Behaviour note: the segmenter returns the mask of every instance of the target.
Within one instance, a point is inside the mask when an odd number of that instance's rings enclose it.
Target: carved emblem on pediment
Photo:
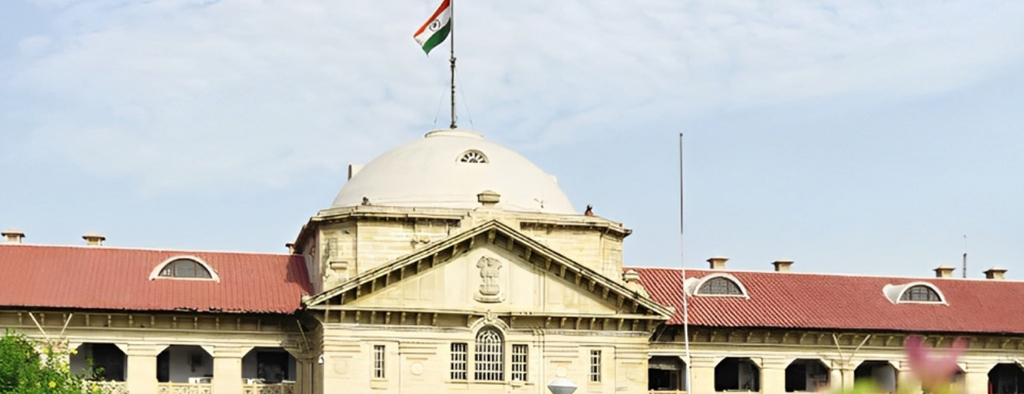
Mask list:
[[[484,256],[478,260],[476,266],[480,271],[481,283],[477,293],[473,298],[480,302],[491,303],[501,302],[503,298],[499,281],[499,274],[502,262],[495,258]]]

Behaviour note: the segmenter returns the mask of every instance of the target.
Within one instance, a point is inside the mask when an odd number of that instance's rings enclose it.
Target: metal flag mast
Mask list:
[[[455,87],[456,60],[454,46],[455,36],[454,19],[454,6],[455,0],[450,0],[450,38],[449,36],[450,44],[450,58],[451,80],[451,118],[450,129],[457,129],[456,104],[456,85]]]
[[[679,178],[680,230],[680,242],[681,288],[682,298],[683,320],[685,358],[684,372],[685,376],[685,392],[692,393],[691,388],[691,360],[688,324],[688,296],[686,290],[686,270],[684,258],[685,251],[684,240],[684,211],[683,144],[683,133],[679,133]]]

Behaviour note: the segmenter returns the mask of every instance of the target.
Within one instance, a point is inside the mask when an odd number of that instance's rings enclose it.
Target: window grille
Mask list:
[[[467,380],[467,343],[451,343],[451,369],[450,378],[453,380]]]
[[[731,295],[742,296],[743,294],[741,290],[737,284],[731,280],[726,278],[718,277],[717,278],[713,278],[705,282],[699,289],[698,294],[703,295]]]
[[[503,341],[499,332],[491,326],[483,329],[477,334],[474,352],[475,368],[474,379],[481,381],[503,381]]]
[[[161,277],[188,278],[195,278],[210,279],[212,278],[211,274],[203,265],[196,261],[191,259],[177,259],[165,265],[158,275]]]
[[[379,379],[385,379],[385,346],[381,345],[375,345],[373,348],[373,377]]]
[[[590,367],[589,382],[601,382],[601,350],[591,350],[590,355]]]
[[[459,161],[463,163],[477,163],[484,164],[488,163],[487,157],[483,153],[475,150],[471,150],[466,152],[460,157]]]
[[[511,379],[514,381],[527,381],[528,373],[528,345],[522,344],[514,344],[512,347],[512,374]]]
[[[929,302],[941,302],[941,299],[937,293],[932,289],[926,286],[918,285],[919,286],[914,286],[906,290],[901,296],[900,301]]]

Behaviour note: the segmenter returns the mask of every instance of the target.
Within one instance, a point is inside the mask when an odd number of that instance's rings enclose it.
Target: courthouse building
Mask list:
[[[74,370],[102,366],[102,384],[119,393],[288,393],[547,393],[546,383],[560,377],[576,383],[578,394],[682,393],[689,360],[693,392],[805,392],[851,385],[854,379],[873,379],[888,389],[912,384],[901,346],[910,333],[924,335],[929,345],[943,349],[962,336],[971,342],[957,379],[972,393],[1023,393],[1024,283],[1003,280],[1005,270],[989,269],[987,280],[954,279],[950,268],[939,268],[931,278],[895,278],[794,273],[791,262],[777,261],[775,270],[748,272],[727,270],[725,258],[710,258],[708,269],[687,271],[685,282],[679,269],[624,267],[622,250],[630,228],[574,207],[551,176],[520,155],[466,130],[439,130],[384,154],[364,166],[350,166],[349,178],[331,205],[312,216],[283,254],[121,248],[104,246],[103,235],[85,234],[85,246],[32,245],[21,231],[7,230],[0,251],[0,324],[41,340],[64,341],[79,351],[69,359]],[[685,354],[682,299],[688,296],[690,359]]]

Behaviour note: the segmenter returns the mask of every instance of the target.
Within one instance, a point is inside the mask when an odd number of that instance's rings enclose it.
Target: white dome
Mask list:
[[[486,190],[497,192],[501,197],[497,207],[504,210],[570,214],[576,213],[571,203],[558,186],[554,177],[547,174],[526,158],[511,150],[483,139],[480,134],[461,130],[438,130],[427,133],[425,138],[406,144],[381,155],[357,172],[341,190],[331,207],[344,207],[360,205],[365,197],[372,205],[385,206],[454,208],[473,209],[481,206],[476,195]]]

